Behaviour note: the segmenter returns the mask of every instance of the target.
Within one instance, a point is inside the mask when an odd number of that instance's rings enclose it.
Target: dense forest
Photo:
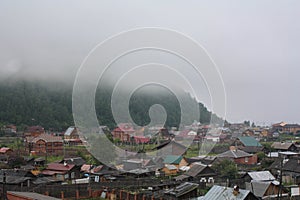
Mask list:
[[[72,114],[72,86],[70,85],[57,82],[17,81],[8,81],[4,82],[0,82],[0,124],[16,124],[20,130],[27,126],[36,125],[40,125],[49,130],[62,131],[74,124]],[[165,127],[179,126],[180,120],[180,106],[178,100],[173,94],[166,91],[151,95],[137,92],[131,96],[129,110],[133,120],[139,125],[147,125],[150,121],[148,111],[152,104],[160,104],[165,108],[167,115]],[[111,90],[108,86],[106,90],[97,91],[96,95],[95,104],[97,115],[101,125],[105,125],[111,128],[116,126],[111,110]],[[209,123],[212,113],[208,111],[203,104],[197,102],[187,94],[183,93],[186,104],[191,105],[196,103],[199,106],[200,112],[199,122],[203,123]],[[187,120],[186,123],[191,123],[192,117],[186,116]],[[214,114],[213,117],[218,118]]]

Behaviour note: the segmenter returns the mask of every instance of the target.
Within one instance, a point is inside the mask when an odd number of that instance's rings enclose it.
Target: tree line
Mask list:
[[[68,84],[56,82],[30,81],[12,81],[0,82],[0,124],[14,124],[18,126],[19,130],[32,125],[40,125],[48,130],[61,131],[74,124],[72,114],[72,86]],[[148,110],[154,104],[160,104],[165,108],[167,115],[165,127],[177,127],[180,123],[181,117],[180,106],[178,100],[175,95],[167,91],[152,94],[146,94],[141,92],[137,92],[132,95],[129,104],[129,111],[133,120],[140,126],[147,125],[150,121]],[[101,125],[105,125],[111,128],[116,126],[111,109],[111,100],[112,88],[108,87],[106,89],[97,91],[95,98],[95,106],[98,118]],[[194,105],[197,105],[201,115],[196,119],[202,123],[209,123],[212,116],[222,122],[216,115],[211,113],[203,104],[198,102],[187,93],[182,92],[183,98],[185,103],[190,106],[189,110],[193,113]],[[195,118],[193,114],[188,115],[183,117],[186,123],[192,123]]]

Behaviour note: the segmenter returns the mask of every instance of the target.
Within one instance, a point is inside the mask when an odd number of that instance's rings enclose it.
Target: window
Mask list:
[[[71,178],[74,179],[75,177],[75,172],[72,172],[71,174]]]
[[[206,182],[206,178],[202,178],[201,177],[200,182]]]
[[[245,157],[245,161],[247,164],[248,160],[248,157]]]

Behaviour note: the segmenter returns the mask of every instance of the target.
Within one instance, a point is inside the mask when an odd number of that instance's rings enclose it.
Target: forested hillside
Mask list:
[[[48,129],[62,131],[74,124],[72,116],[72,86],[60,83],[54,82],[20,81],[12,81],[8,82],[0,82],[0,124],[16,124],[21,129],[28,125],[40,125]],[[137,93],[132,96],[129,104],[130,113],[135,122],[140,125],[144,125],[149,123],[150,119],[148,115],[148,111],[151,105],[156,104],[161,104],[165,108],[168,115],[167,116],[166,127],[178,126],[180,119],[180,108],[179,103],[175,96],[171,93],[167,93],[151,95]],[[110,104],[111,91],[108,87],[105,91],[96,92],[96,106],[97,115],[101,125],[106,125],[111,128],[115,126],[115,123],[113,119]],[[201,123],[208,123],[210,119],[211,113],[199,102],[199,107],[201,115],[199,119]],[[197,102],[187,94],[183,94],[187,104],[193,104]]]

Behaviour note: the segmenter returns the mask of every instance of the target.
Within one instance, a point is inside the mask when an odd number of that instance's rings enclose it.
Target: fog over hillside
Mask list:
[[[227,118],[231,121],[251,120],[259,124],[267,124],[284,120],[293,123],[300,123],[299,112],[299,91],[300,81],[298,77],[300,60],[299,54],[300,50],[300,23],[298,23],[300,2],[296,0],[278,1],[269,0],[263,1],[258,0],[250,1],[196,1],[187,3],[183,1],[151,1],[147,2],[135,1],[91,1],[87,2],[77,1],[54,1],[48,0],[41,2],[35,1],[17,2],[6,0],[0,2],[0,22],[1,26],[0,39],[0,80],[39,80],[73,84],[78,70],[84,59],[95,46],[109,37],[123,31],[141,27],[158,27],[176,30],[189,36],[205,47],[219,68],[225,85],[227,97]],[[210,97],[201,80],[196,79],[199,83],[199,89],[204,94],[200,100],[211,110]],[[163,54],[155,58],[161,62],[167,60],[174,65],[180,62]],[[121,65],[116,63],[116,68],[132,63],[133,59],[122,61]],[[138,56],[143,58],[154,55],[145,54]],[[115,69],[112,74],[118,73]]]

